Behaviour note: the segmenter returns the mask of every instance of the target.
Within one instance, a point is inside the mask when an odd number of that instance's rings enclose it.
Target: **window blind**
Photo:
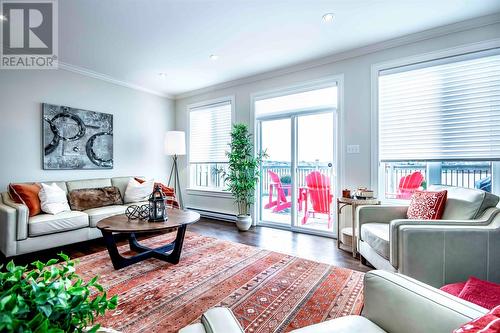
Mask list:
[[[190,120],[189,143],[189,157],[190,163],[223,163],[228,161],[224,151],[229,150],[230,136],[232,123],[231,120],[231,101],[217,103],[191,109],[189,115]]]
[[[281,96],[262,99],[255,101],[255,114],[257,118],[265,116],[280,114],[284,112],[305,111],[313,109],[328,108],[333,108],[337,107],[337,100],[338,90],[336,85],[329,87],[311,90],[299,93],[288,94]]]
[[[429,161],[458,160],[462,161],[473,160],[500,160],[500,49],[481,52],[443,59],[379,72],[379,160],[384,161],[403,161],[414,160]]]

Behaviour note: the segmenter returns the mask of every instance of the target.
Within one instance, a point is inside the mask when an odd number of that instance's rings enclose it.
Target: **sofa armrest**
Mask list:
[[[225,333],[242,333],[244,332],[242,328],[239,323],[230,309],[222,307],[217,307],[210,309],[203,314],[201,318],[201,324],[194,324],[184,328],[179,331],[179,333]]]
[[[358,230],[358,235],[361,235],[361,226],[366,223],[389,223],[395,219],[402,219],[406,218],[406,214],[408,207],[407,205],[400,205],[396,206],[388,205],[368,205],[366,206],[358,206],[356,213],[356,218]]]
[[[17,223],[16,232],[16,240],[22,240],[27,239],[28,235],[28,230],[29,210],[27,206],[23,204],[19,204],[13,201],[7,192],[2,193],[2,199],[4,204],[11,207],[15,209],[16,213],[16,225]]]
[[[390,238],[390,263],[400,271],[404,263],[400,262],[400,258],[402,255],[411,253],[418,256],[415,248],[408,253],[400,247],[400,239],[399,229],[406,226],[415,226],[415,228],[422,228],[422,230],[431,226],[446,226],[458,228],[458,229],[468,227],[475,227],[480,228],[489,226],[493,221],[500,211],[497,207],[487,209],[482,215],[480,219],[474,220],[428,220],[398,219],[392,220],[390,223],[389,240]],[[435,250],[432,246],[428,248],[421,248],[422,250],[431,251]]]
[[[439,224],[425,225],[402,225],[397,229],[399,272],[410,276],[436,287],[440,287],[446,284],[467,280],[469,276],[474,276],[494,282],[500,282],[499,262],[500,258],[498,250],[500,246],[500,214],[495,222],[485,226],[468,223],[463,225],[445,225]]]
[[[16,255],[16,223],[17,225],[16,216],[16,210],[12,207],[5,204],[0,200],[0,251],[7,257]]]
[[[369,272],[365,275],[364,288],[364,301],[363,316],[370,320],[387,332],[450,332],[469,321],[485,314],[488,310],[448,294],[404,275],[377,270]]]

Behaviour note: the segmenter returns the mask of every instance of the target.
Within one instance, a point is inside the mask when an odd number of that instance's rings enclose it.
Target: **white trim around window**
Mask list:
[[[211,197],[228,198],[232,198],[232,194],[229,192],[223,191],[216,188],[208,188],[196,186],[191,183],[191,174],[190,151],[190,133],[191,129],[190,116],[191,111],[212,105],[224,103],[230,103],[231,107],[231,124],[234,124],[235,120],[235,95],[231,95],[193,103],[186,106],[187,110],[186,114],[187,120],[186,120],[188,132],[187,130],[186,141],[187,171],[186,173],[188,186],[187,187],[186,192],[191,195],[207,196]]]
[[[483,51],[500,47],[500,39],[494,39],[460,46],[433,52],[408,57],[372,65],[371,70],[371,187],[376,191],[376,195],[381,197],[379,179],[381,179],[379,164],[379,154],[378,111],[378,78],[381,71],[409,65],[451,57],[469,53]]]
[[[344,143],[345,145],[344,136],[344,74],[337,74],[335,75],[329,75],[318,79],[305,81],[300,83],[252,93],[250,96],[250,119],[251,123],[250,127],[254,134],[254,145],[256,154],[260,143],[260,132],[255,128],[259,120],[256,116],[255,109],[255,102],[259,100],[295,94],[323,88],[329,87],[335,84],[337,88],[337,107],[335,110],[335,119],[337,132],[335,135],[335,157],[336,161],[335,176],[336,180],[335,184],[336,190],[335,196],[340,195],[341,190],[344,186],[345,178],[345,169],[344,160],[345,154]],[[256,201],[252,208],[253,225],[257,225],[260,207],[258,197],[261,184],[259,183],[255,191],[255,195]],[[312,231],[302,228],[291,227],[293,230],[298,230],[303,233],[307,233],[329,237],[335,237],[337,236],[329,232],[316,231]],[[299,113],[305,114],[310,110],[298,109],[288,113],[290,114]],[[263,225],[290,230],[291,228],[277,225],[264,223]],[[260,119],[272,119],[273,116],[264,117]],[[334,205],[334,216],[336,216],[336,205]],[[287,115],[285,111],[281,116]]]

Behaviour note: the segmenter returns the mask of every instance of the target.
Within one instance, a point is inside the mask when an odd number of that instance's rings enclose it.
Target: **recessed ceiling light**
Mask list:
[[[332,13],[327,13],[322,16],[322,19],[324,23],[329,23],[333,22],[333,21],[335,17],[336,16]]]
[[[0,21],[6,21],[7,20],[6,16],[2,15],[0,15]]]
[[[157,74],[159,75],[159,76],[163,78],[164,78],[168,75],[165,73],[161,72]]]
[[[219,59],[219,56],[214,54],[213,54],[209,56],[209,59],[215,61]]]

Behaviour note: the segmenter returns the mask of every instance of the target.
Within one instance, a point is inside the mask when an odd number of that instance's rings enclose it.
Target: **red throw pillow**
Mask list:
[[[163,193],[163,194],[166,198],[166,204],[169,206],[173,208],[179,208],[180,206],[175,196],[175,190],[172,188],[165,185],[161,183],[155,182],[153,187],[159,186]],[[141,184],[145,182],[145,180],[135,177],[134,178],[137,182]]]
[[[497,306],[488,313],[483,316],[476,319],[463,325],[459,328],[453,331],[453,333],[496,333],[500,332],[500,306]]]
[[[29,217],[37,215],[41,213],[41,205],[40,200],[38,195],[40,191],[41,187],[39,184],[34,183],[32,184],[9,184],[9,193],[14,202],[21,204],[25,204],[28,208],[29,212]]]
[[[471,276],[466,283],[463,289],[460,293],[458,297],[488,309],[491,309],[500,304],[500,285],[492,282],[481,280],[475,277]]]
[[[417,190],[413,194],[411,198],[410,205],[407,211],[407,219],[413,219],[424,220],[439,219],[442,217],[444,210],[447,197],[447,190],[440,191],[436,192],[428,191],[422,191]]]
[[[466,283],[467,282],[459,282],[457,283],[448,284],[446,285],[441,287],[440,290],[444,291],[454,296],[458,296],[463,289]]]

